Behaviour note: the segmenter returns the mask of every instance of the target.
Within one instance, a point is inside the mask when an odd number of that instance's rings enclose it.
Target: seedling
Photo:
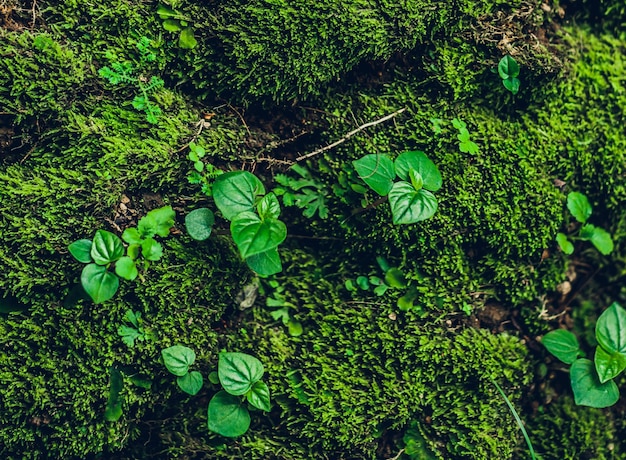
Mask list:
[[[168,236],[170,228],[174,225],[174,212],[170,206],[153,210],[139,220],[137,227],[127,228],[123,233],[121,239],[113,233],[103,230],[98,230],[92,240],[82,239],[70,244],[68,248],[73,257],[80,262],[87,264],[83,269],[81,275],[81,284],[83,288],[96,304],[104,302],[112,298],[119,288],[119,277],[131,281],[140,275],[139,268],[145,271],[149,268],[150,262],[159,260],[163,253],[163,247],[153,238],[157,235],[163,237]],[[139,258],[143,259],[143,266],[138,267]],[[125,249],[122,238],[129,245]]]
[[[431,218],[437,212],[438,202],[433,193],[442,187],[442,179],[439,171],[435,164],[421,151],[410,151],[400,154],[394,162],[388,155],[380,154],[369,154],[353,162],[355,168],[360,178],[374,191],[382,196],[388,196],[394,224],[411,224]],[[396,176],[400,179],[394,183]]]
[[[277,248],[285,240],[287,233],[286,225],[278,219],[281,211],[279,201],[274,193],[265,194],[265,189],[261,181],[254,175],[246,171],[235,171],[220,175],[213,184],[212,193],[216,205],[223,217],[231,222],[230,228],[232,236],[243,258],[251,269],[260,275],[267,276],[280,272],[282,267]],[[186,219],[186,227],[191,237],[197,240],[203,240],[209,237],[214,220],[213,212],[206,207],[192,212]]]
[[[116,57],[112,53],[107,53],[106,57],[113,61],[110,67],[106,66],[100,69],[98,73],[102,77],[108,80],[111,84],[116,85],[123,84],[135,86],[139,91],[132,101],[132,106],[137,110],[145,112],[147,121],[152,124],[156,124],[162,112],[160,108],[150,100],[150,95],[164,86],[164,81],[160,78],[156,76],[152,76],[149,80],[141,75],[135,75],[139,69],[135,68],[132,63],[115,61]],[[140,54],[140,66],[153,61],[157,58],[150,46],[150,40],[145,37],[141,37],[137,44]]]
[[[169,32],[175,33],[180,32],[178,39],[178,46],[183,49],[194,49],[197,45],[197,41],[194,34],[194,30],[191,24],[191,19],[169,6],[160,4],[157,9],[157,13],[163,22],[163,28]]]
[[[151,340],[153,337],[149,330],[144,327],[140,312],[134,312],[130,309],[125,312],[124,320],[127,324],[120,325],[118,328],[118,334],[122,337],[122,341],[130,347],[134,347],[136,339],[138,341]]]
[[[462,153],[466,153],[475,154],[479,152],[478,145],[470,140],[470,134],[467,128],[466,123],[461,120],[455,117],[452,121],[453,126],[460,132],[457,136],[459,142],[459,149]]]
[[[297,306],[288,300],[284,287],[279,284],[277,280],[270,280],[268,283],[272,290],[271,295],[267,296],[266,301],[266,306],[273,309],[270,314],[275,321],[281,321],[283,325],[287,327],[289,335],[296,337],[302,335],[303,331],[302,324],[291,316],[291,311],[297,311]]]
[[[609,407],[615,404],[619,398],[619,390],[613,379],[623,372],[626,367],[626,310],[615,301],[610,307],[601,314],[596,323],[595,334],[598,344],[596,348],[593,361],[585,358],[575,335],[569,331],[561,329],[549,332],[540,340],[549,352],[566,364],[570,364],[570,379],[576,404],[599,408]]]
[[[587,223],[587,220],[591,217],[593,209],[587,198],[584,194],[577,192],[570,192],[567,197],[567,207],[574,218],[582,225],[578,230],[576,235],[569,235],[559,232],[557,235],[556,240],[561,250],[568,255],[574,253],[574,245],[571,241],[590,241],[601,254],[608,255],[613,251],[614,244],[610,234],[606,230]]]
[[[212,374],[209,378],[215,384],[220,383],[223,389],[214,395],[208,405],[208,429],[225,437],[237,437],[243,434],[248,430],[251,420],[248,408],[243,404],[248,403],[248,405],[266,412],[270,412],[270,393],[267,384],[261,381],[264,371],[262,363],[255,357],[242,353],[221,352],[219,356],[217,373]]]
[[[502,80],[503,86],[514,95],[518,93],[520,86],[520,81],[518,78],[520,71],[519,65],[513,57],[506,55],[499,61],[498,68],[498,73]]]
[[[200,372],[196,371],[190,371],[189,368],[195,361],[196,356],[194,351],[186,346],[176,345],[162,350],[163,361],[166,367],[171,373],[177,377],[177,383],[181,390],[191,395],[197,394],[203,386],[203,378]]]
[[[193,162],[194,170],[188,176],[189,183],[194,184],[201,184],[203,193],[208,196],[212,196],[212,181],[224,172],[223,171],[214,167],[212,164],[203,162],[202,160],[205,156],[206,152],[204,148],[194,142],[190,142],[189,147],[188,159]]]

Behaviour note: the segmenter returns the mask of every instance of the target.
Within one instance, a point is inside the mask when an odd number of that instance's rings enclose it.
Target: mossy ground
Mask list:
[[[66,0],[40,6],[31,2],[0,2],[0,272],[0,308],[17,310],[0,316],[0,451],[1,458],[88,458],[363,459],[396,457],[411,435],[423,452],[396,458],[501,459],[528,457],[519,429],[492,381],[497,381],[516,406],[542,458],[623,458],[623,405],[603,411],[574,406],[565,375],[538,344],[537,337],[562,323],[586,338],[597,314],[612,301],[626,302],[626,230],[625,39],[616,32],[625,15],[618,2],[602,2],[601,9],[585,8],[583,18],[611,17],[606,23],[570,25],[571,12],[536,2],[442,2],[284,1],[165,2],[191,19],[199,45],[191,51],[178,48],[176,35],[163,29],[153,1],[88,3]],[[187,144],[193,140],[204,147],[217,168],[254,170],[271,189],[274,177],[300,156],[342,138],[349,131],[402,109],[401,113],[304,162],[317,182],[324,185],[330,217],[306,219],[295,207],[283,210],[290,236],[281,249],[285,270],[274,278],[304,332],[296,338],[272,318],[264,300],[275,289],[265,280],[258,281],[240,260],[222,220],[208,242],[193,242],[184,232],[184,215],[210,201],[188,180]],[[196,397],[184,397],[160,361],[160,350],[176,343],[195,349],[199,370],[206,376],[215,367],[219,350],[247,352],[263,361],[274,405],[270,414],[255,413],[249,433],[230,441],[206,431],[206,406],[216,388],[207,384]],[[170,203],[178,214],[174,231],[164,242],[165,258],[152,265],[144,281],[124,284],[115,297],[102,305],[70,298],[82,267],[69,256],[67,245],[102,228],[119,234],[149,210]],[[354,191],[351,161],[369,153],[396,153],[420,148],[438,165],[444,180],[435,217],[416,225],[392,226],[388,205]],[[555,234],[569,225],[564,195],[570,190],[585,192],[594,206],[593,222],[613,233],[617,249],[607,258],[581,243],[569,259],[556,247]],[[378,274],[376,256],[401,269],[418,294],[415,310],[400,312],[395,301],[405,292],[391,289],[384,296],[347,291],[344,280]],[[155,124],[131,105],[138,88],[107,83],[97,71],[112,62],[131,62],[140,78],[163,77],[166,85],[150,96],[163,112]],[[128,308],[141,313],[154,338],[128,348],[116,333]],[[116,423],[104,421],[111,366],[125,373],[123,417]],[[521,92],[513,98],[492,70],[507,52],[522,64]],[[241,310],[236,296],[249,283],[260,284],[262,293],[252,308]],[[454,119],[464,120],[478,152],[461,152]],[[142,35],[151,39],[155,60],[143,61],[136,45]],[[150,380],[150,389],[132,384],[131,375]],[[574,291],[560,297],[566,281]]]

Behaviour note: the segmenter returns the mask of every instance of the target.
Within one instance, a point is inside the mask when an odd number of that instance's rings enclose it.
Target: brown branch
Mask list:
[[[299,157],[294,161],[299,162],[312,157],[329,150],[341,144],[349,139],[356,134],[365,129],[369,127],[374,126],[389,120],[393,118],[406,110],[406,106],[405,108],[400,109],[393,113],[379,119],[362,125],[346,134],[342,138],[335,142],[331,144]]]

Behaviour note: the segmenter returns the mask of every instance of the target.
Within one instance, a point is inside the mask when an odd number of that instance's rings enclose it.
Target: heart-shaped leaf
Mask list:
[[[427,190],[423,189],[416,191],[412,185],[403,181],[395,182],[389,194],[389,201],[391,208],[394,224],[409,224],[418,222],[430,218],[436,213],[438,205],[437,200],[433,194]]]
[[[274,248],[267,251],[253,255],[245,259],[246,262],[249,267],[260,276],[270,276],[282,271],[282,266],[279,254],[277,248]]]
[[[572,364],[579,357],[580,349],[578,341],[575,335],[569,331],[564,329],[559,329],[550,332],[543,336],[541,342],[551,354],[566,364]]]
[[[433,192],[439,190],[442,185],[442,177],[436,165],[428,158],[424,152],[418,151],[409,151],[399,155],[394,164],[398,177],[404,181],[410,181],[409,172],[412,168],[421,175],[423,182],[423,187],[428,190]]]
[[[185,392],[191,395],[194,395],[198,393],[202,387],[203,383],[203,378],[200,372],[196,371],[192,371],[182,376],[177,377],[177,383],[180,388]]]
[[[236,437],[242,435],[248,430],[251,420],[247,408],[242,405],[240,399],[223,391],[219,391],[211,400],[208,407],[208,429],[222,436],[229,437]]]
[[[589,202],[586,196],[579,192],[570,192],[567,197],[567,207],[576,220],[581,223],[584,223],[588,220],[592,213],[592,207]]]
[[[122,242],[119,237],[112,233],[104,230],[98,230],[93,239],[90,253],[94,262],[99,265],[106,265],[115,261],[124,255],[124,247]]]
[[[88,263],[92,262],[91,253],[92,241],[87,239],[82,239],[71,243],[68,247],[69,251],[76,260],[83,263]]]
[[[268,251],[276,247],[285,240],[287,233],[287,229],[284,223],[275,219],[271,219],[261,220],[255,213],[249,212],[242,212],[236,216],[231,223],[231,231],[233,238],[239,249],[242,257],[245,259],[253,255]]]
[[[570,378],[576,404],[598,408],[603,408],[611,406],[617,402],[619,398],[619,389],[613,380],[601,384],[592,361],[587,359],[578,359],[572,365],[570,369]]]
[[[262,363],[256,358],[245,353],[227,352],[223,352],[219,354],[218,365],[218,372],[219,378],[224,390],[233,395],[237,396],[246,394],[251,389],[254,384],[262,378],[264,371]]]
[[[556,240],[561,250],[566,254],[572,254],[574,251],[574,247],[572,243],[570,242],[565,234],[558,232],[557,235]]]
[[[267,384],[261,381],[257,381],[246,395],[248,402],[253,406],[257,408],[266,412],[269,412],[271,408],[270,405],[270,393]]]
[[[215,181],[213,185],[213,197],[216,205],[226,220],[231,220],[239,214],[243,212],[253,212],[256,196],[265,194],[265,190],[263,185],[257,177],[246,171],[235,171],[220,175]]]
[[[619,353],[609,353],[600,346],[596,348],[596,351],[594,361],[596,369],[600,382],[604,383],[612,379],[621,373],[626,367],[626,355]]]
[[[187,347],[179,345],[175,345],[162,350],[162,355],[166,368],[174,375],[181,377],[187,374],[190,366],[194,363],[196,356],[194,351]]]
[[[381,196],[386,196],[390,191],[393,184],[396,174],[393,162],[387,155],[375,154],[369,154],[353,162],[353,165],[360,178],[373,190]]]
[[[207,208],[200,208],[192,211],[185,217],[185,226],[189,234],[194,240],[201,241],[208,239],[210,236],[215,220],[213,212]]]
[[[519,75],[520,69],[519,65],[513,57],[506,55],[499,61],[498,68],[498,72],[500,76],[503,80],[516,77]]]
[[[131,281],[135,279],[138,275],[138,270],[135,263],[133,259],[127,256],[123,256],[117,261],[115,265],[115,273],[120,277],[127,280]]]
[[[81,274],[81,284],[83,288],[96,304],[104,302],[114,296],[119,286],[119,278],[114,274],[108,271],[105,266],[90,263],[84,267]]]
[[[626,310],[620,306],[616,301],[610,307],[601,314],[597,321],[595,333],[598,342],[608,353],[621,353],[626,354]]]

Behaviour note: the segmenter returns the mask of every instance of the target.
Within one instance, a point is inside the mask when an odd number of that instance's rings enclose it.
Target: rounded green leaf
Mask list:
[[[391,189],[396,175],[395,168],[392,160],[387,155],[375,154],[369,154],[353,162],[356,171],[360,178],[373,190],[381,196],[386,196]]]
[[[233,219],[230,226],[233,239],[237,245],[243,258],[245,259],[253,255],[265,252],[277,247],[281,243],[285,240],[287,233],[287,229],[284,223],[275,219],[271,219],[261,220],[254,212],[242,212]]]
[[[255,203],[256,196],[265,194],[265,190],[263,185],[257,177],[246,171],[235,171],[220,175],[215,181],[213,185],[213,197],[216,205],[226,220],[231,220],[239,214],[243,212],[253,212]]]
[[[223,352],[219,354],[218,365],[218,375],[224,390],[233,395],[237,396],[246,394],[256,382],[262,378],[264,371],[262,363],[256,358],[245,353],[227,352]]]
[[[515,95],[519,92],[520,86],[520,80],[516,78],[508,78],[503,80],[503,86],[508,90],[514,95]]]
[[[136,244],[140,244],[142,240],[142,237],[136,227],[130,227],[126,229],[125,229],[123,233],[122,234],[122,239],[127,243],[131,245]]]
[[[281,213],[280,205],[276,196],[274,193],[267,193],[259,202],[257,206],[257,211],[262,220],[271,219],[277,219]]]
[[[614,244],[611,235],[607,231],[602,228],[598,227],[594,227],[590,235],[590,239],[591,243],[595,246],[598,251],[604,255],[608,255],[612,252],[614,248]]]
[[[293,337],[297,337],[301,336],[303,332],[303,328],[302,324],[298,321],[292,320],[290,319],[287,324],[288,330],[289,335]]]
[[[152,238],[148,237],[141,244],[141,253],[143,257],[147,260],[154,261],[158,260],[162,257],[163,253],[163,248],[161,244]]]
[[[197,45],[197,41],[194,35],[193,27],[187,27],[181,31],[179,38],[178,44],[180,48],[187,49],[192,49]]]
[[[566,254],[572,254],[574,251],[574,247],[572,243],[570,242],[565,234],[558,232],[557,235],[556,240],[561,250]]]
[[[399,178],[405,181],[410,181],[409,172],[412,168],[421,175],[423,182],[423,188],[433,192],[439,190],[442,185],[442,177],[436,165],[428,158],[424,152],[418,151],[409,151],[399,155],[394,164],[396,172]]]
[[[180,388],[185,392],[191,395],[195,395],[199,392],[203,385],[203,378],[200,372],[196,371],[192,371],[182,376],[177,377],[177,383]]]
[[[131,281],[135,279],[138,275],[138,271],[135,263],[131,257],[124,256],[117,261],[115,265],[115,273],[120,277],[127,280]]]
[[[91,253],[92,241],[87,239],[82,239],[72,243],[68,246],[68,250],[74,258],[80,262],[84,263],[88,263],[92,262]]]
[[[592,207],[589,202],[587,198],[584,194],[577,192],[570,192],[567,197],[567,207],[576,220],[581,223],[584,223],[588,220],[592,213]]]
[[[181,30],[181,28],[180,21],[176,19],[171,19],[171,18],[163,21],[163,26],[165,30],[172,32],[176,32]]]
[[[246,395],[248,402],[253,406],[268,413],[271,409],[270,402],[270,394],[269,387],[265,383],[261,381],[257,381]]]
[[[541,342],[551,354],[566,364],[572,364],[579,357],[580,349],[578,341],[575,335],[569,331],[564,329],[559,329],[550,332],[543,336]]]
[[[277,248],[274,248],[267,251],[250,256],[245,259],[246,262],[249,267],[260,276],[270,276],[282,271],[282,266],[279,254]]]
[[[91,263],[84,267],[81,274],[81,283],[84,290],[92,299],[94,303],[98,304],[106,301],[113,297],[119,286],[119,278],[114,274],[108,271],[106,267],[102,265],[98,265]]]
[[[163,237],[168,236],[170,230],[174,225],[175,213],[171,206],[166,206],[152,210],[143,217],[139,220],[137,228],[142,239],[152,237],[156,235]]]
[[[601,314],[597,321],[595,333],[598,343],[609,353],[626,353],[626,310],[620,306],[616,301],[610,307]]]
[[[236,437],[242,435],[248,430],[251,420],[247,408],[243,406],[239,398],[229,394],[224,391],[220,391],[210,400],[208,408],[208,429],[222,436],[229,437]]]
[[[498,73],[502,79],[507,79],[516,77],[519,75],[520,69],[519,65],[513,57],[506,55],[499,61],[498,68]]]
[[[613,379],[605,383],[601,383],[596,372],[593,361],[586,359],[578,359],[572,365],[570,369],[570,378],[576,404],[598,408],[603,408],[611,406],[617,402],[619,398],[619,390]]]
[[[389,194],[389,201],[391,208],[394,224],[410,224],[425,220],[431,217],[436,213],[438,206],[437,200],[431,192],[423,189],[416,191],[411,184],[403,181],[395,182]]]
[[[166,368],[174,375],[181,377],[188,373],[189,367],[194,363],[196,356],[194,351],[186,346],[176,345],[162,350],[162,355]]]
[[[213,212],[207,208],[200,208],[192,211],[185,217],[185,226],[190,236],[195,240],[202,241],[208,239],[211,233],[215,220]]]
[[[119,237],[112,233],[104,230],[98,230],[93,239],[90,253],[94,262],[99,265],[106,265],[117,260],[124,255],[124,247],[122,242]]]
[[[596,369],[600,382],[604,383],[612,379],[621,373],[626,367],[626,355],[619,353],[609,353],[600,346],[596,348],[596,352],[594,357],[594,361]]]

